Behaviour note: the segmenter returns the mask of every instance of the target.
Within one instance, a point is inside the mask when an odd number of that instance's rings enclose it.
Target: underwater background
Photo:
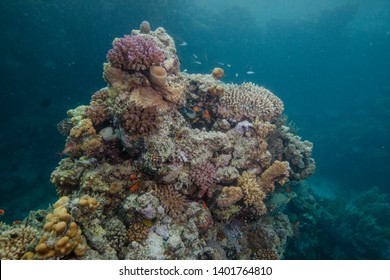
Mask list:
[[[383,0],[363,1],[256,0],[234,1],[188,1],[184,0],[148,1],[75,1],[3,0],[0,4],[1,10],[0,29],[2,41],[0,48],[1,71],[0,188],[0,208],[5,211],[0,220],[8,223],[24,219],[30,210],[44,208],[57,199],[55,188],[48,179],[61,158],[55,153],[63,151],[64,139],[57,130],[57,123],[66,117],[66,110],[89,102],[91,94],[106,84],[102,78],[102,64],[114,38],[127,34],[144,20],[148,20],[154,29],[161,25],[175,39],[182,70],[191,73],[210,73],[214,67],[224,67],[225,73],[224,82],[240,83],[248,81],[265,86],[283,100],[289,124],[301,137],[314,143],[315,174],[295,188],[299,196],[284,209],[298,229],[285,252],[285,259],[390,259],[390,208],[388,175],[390,171],[390,1]]]

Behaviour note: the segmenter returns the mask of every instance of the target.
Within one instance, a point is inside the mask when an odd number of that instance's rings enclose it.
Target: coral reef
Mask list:
[[[103,78],[108,83],[106,87],[94,93],[89,104],[67,111],[67,118],[58,125],[59,129],[66,138],[66,144],[61,156],[65,156],[49,177],[61,199],[41,214],[41,223],[33,215],[20,226],[0,226],[0,257],[6,259],[230,259],[270,259],[283,258],[287,240],[294,235],[294,226],[282,210],[295,198],[289,185],[313,174],[315,165],[311,155],[313,145],[293,134],[282,122],[283,102],[269,90],[251,83],[238,84],[225,84],[220,81],[224,74],[222,69],[216,68],[211,75],[180,73],[180,61],[176,54],[175,43],[162,27],[152,31],[148,22],[143,22],[138,30],[133,30],[130,35],[115,39],[103,67]]]
[[[155,45],[153,41],[141,36],[130,36],[126,35],[122,38],[116,38],[113,42],[113,48],[108,52],[107,57],[108,61],[114,66],[116,67],[120,66],[124,69],[131,70],[144,70],[148,68],[153,65],[157,65],[164,61],[164,53],[159,47]]]

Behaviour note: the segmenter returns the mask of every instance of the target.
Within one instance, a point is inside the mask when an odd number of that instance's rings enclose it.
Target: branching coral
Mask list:
[[[188,205],[188,201],[185,196],[178,192],[174,190],[172,186],[159,185],[153,187],[153,191],[159,199],[164,209],[166,214],[176,219],[182,219]]]
[[[266,207],[263,201],[265,197],[265,193],[260,187],[256,180],[256,176],[246,171],[245,170],[238,180],[238,186],[242,188],[244,196],[244,204],[252,210],[252,208],[256,215],[262,215],[266,213]]]
[[[156,106],[143,108],[132,103],[123,114],[122,118],[124,127],[128,132],[141,135],[146,134],[153,132],[157,129],[158,125],[158,114]]]
[[[200,190],[197,196],[200,198],[207,192],[207,197],[212,197],[212,194],[214,190],[216,183],[216,171],[215,167],[212,163],[208,162],[203,162],[198,165],[192,168],[191,171],[190,175],[191,177],[191,181],[200,188]]]
[[[139,243],[142,243],[148,236],[150,230],[150,226],[149,226],[144,222],[139,222],[131,225],[127,231],[127,236],[130,242],[131,241],[135,241]]]
[[[236,85],[230,84],[226,86],[225,90],[220,99],[221,106],[219,109],[219,113],[228,117],[232,117],[236,119],[241,119],[243,116],[254,119],[256,116],[265,121],[270,121],[280,117],[284,109],[284,106],[282,101],[270,91],[262,87],[260,87],[252,83],[244,83],[241,85]]]
[[[21,226],[16,228],[5,231],[0,234],[0,260],[20,260],[28,251],[32,250],[31,246],[35,246],[37,242],[36,236],[38,232],[33,228],[29,226],[23,227],[25,226]]]
[[[258,184],[261,189],[262,190],[268,193],[273,192],[275,187],[274,182],[276,181],[281,185],[283,185],[288,178],[289,174],[289,165],[287,161],[283,161],[283,162],[276,160],[271,166],[262,173],[260,179],[258,180]]]
[[[100,124],[109,119],[110,117],[110,112],[109,108],[102,104],[98,104],[96,105],[90,106],[86,111],[87,117],[92,120],[92,121],[95,126]]]
[[[146,69],[153,65],[158,65],[164,61],[164,52],[151,40],[142,36],[130,36],[126,35],[122,38],[117,38],[112,42],[113,48],[108,52],[107,57],[108,61],[113,65],[117,67],[121,67],[128,70],[135,70],[137,71]]]

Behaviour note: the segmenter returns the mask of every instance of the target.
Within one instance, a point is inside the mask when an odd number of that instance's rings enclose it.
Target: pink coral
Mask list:
[[[212,163],[208,162],[204,162],[192,168],[191,172],[190,177],[191,175],[191,181],[200,188],[200,190],[198,196],[200,199],[207,192],[207,197],[212,197],[212,192],[213,192],[216,185],[216,169],[214,165]]]
[[[118,38],[113,41],[113,47],[108,53],[106,57],[111,64],[116,67],[121,67],[128,70],[136,70],[136,71],[148,69],[153,65],[157,65],[163,62],[165,58],[164,52],[150,39],[146,38],[142,36],[132,36],[126,35],[122,38]]]

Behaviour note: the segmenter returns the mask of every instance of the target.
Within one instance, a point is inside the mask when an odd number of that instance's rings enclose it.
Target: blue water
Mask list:
[[[175,38],[182,69],[192,73],[210,73],[214,67],[224,67],[226,75],[223,81],[238,83],[249,81],[264,85],[284,101],[285,113],[302,138],[313,142],[317,171],[302,187],[303,194],[307,185],[328,217],[301,205],[293,205],[289,208],[291,220],[301,223],[299,238],[291,241],[285,258],[308,258],[315,259],[360,258],[367,259],[390,258],[390,204],[387,195],[390,191],[388,176],[390,170],[390,0],[358,1],[311,1],[307,0],[203,1],[168,0],[164,1],[119,1],[71,0],[67,1],[3,0],[0,4],[1,13],[0,26],[1,95],[0,112],[0,208],[6,211],[0,219],[7,222],[23,219],[31,209],[45,208],[56,199],[55,187],[50,184],[49,177],[59,160],[56,152],[63,150],[64,140],[57,130],[56,124],[65,117],[67,110],[88,102],[92,93],[105,85],[102,77],[102,64],[113,39],[138,28],[141,21],[147,19],[154,28],[162,26]],[[178,46],[185,41],[187,46]]]

